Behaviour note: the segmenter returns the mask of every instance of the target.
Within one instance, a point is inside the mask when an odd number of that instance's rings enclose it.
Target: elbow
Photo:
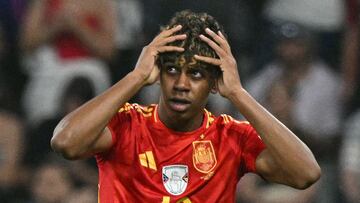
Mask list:
[[[308,188],[319,180],[321,176],[321,170],[320,166],[316,163],[315,165],[307,169],[305,173],[302,173],[302,175],[300,179],[294,184],[294,188],[302,190],[304,190]]]
[[[76,149],[71,142],[70,137],[72,136],[68,133],[64,132],[56,132],[58,133],[54,133],[50,143],[51,144],[51,148],[56,152],[62,155],[65,159],[72,160],[76,160],[80,158],[80,157],[76,151]]]

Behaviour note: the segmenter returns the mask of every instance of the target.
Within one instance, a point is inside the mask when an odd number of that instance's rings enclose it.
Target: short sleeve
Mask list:
[[[129,126],[131,122],[131,118],[130,111],[125,110],[127,109],[127,107],[131,104],[125,104],[112,118],[108,124],[107,126],[110,131],[112,135],[112,138],[113,146],[115,146],[118,140],[120,135],[123,134],[120,132],[125,132],[125,129]]]
[[[250,124],[246,124],[246,128],[245,135],[242,135],[241,143],[241,149],[242,149],[241,153],[241,157],[242,163],[241,168],[243,173],[252,172],[256,172],[256,160],[259,154],[265,149],[265,145],[264,143],[256,131]]]

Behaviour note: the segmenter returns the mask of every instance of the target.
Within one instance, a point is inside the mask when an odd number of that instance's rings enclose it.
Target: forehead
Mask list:
[[[181,69],[201,69],[207,71],[208,71],[209,67],[209,65],[202,63],[198,62],[193,56],[191,57],[186,57],[183,55],[177,58],[173,61],[169,61],[164,64],[166,66],[174,66]]]
[[[189,57],[185,57],[185,55],[181,55],[181,56],[176,59],[175,58],[174,65],[181,67],[194,67],[198,64],[199,64],[193,56]]]

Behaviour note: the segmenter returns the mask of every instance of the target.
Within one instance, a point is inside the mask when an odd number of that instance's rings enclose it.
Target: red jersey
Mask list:
[[[227,115],[216,117],[204,109],[204,119],[201,127],[191,132],[177,132],[168,128],[159,120],[157,112],[157,105],[151,105],[147,107],[142,107],[136,104],[126,104],[112,119],[108,125],[113,137],[113,146],[108,152],[96,155],[99,171],[99,203],[137,202],[160,202],[164,203],[177,202],[234,202],[236,185],[240,178],[247,172],[255,172],[255,161],[259,153],[266,147],[252,126],[247,122],[239,122]]]

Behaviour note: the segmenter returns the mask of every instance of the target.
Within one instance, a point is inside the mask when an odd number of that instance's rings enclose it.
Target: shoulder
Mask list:
[[[156,107],[156,105],[154,104],[147,106],[143,106],[136,103],[126,103],[119,109],[118,114],[128,114],[133,117],[139,117],[144,118],[151,117],[154,115]]]
[[[221,114],[220,116],[214,118],[217,128],[223,128],[227,129],[228,133],[245,134],[252,129],[253,129],[249,122],[244,120],[238,120],[229,115],[225,114]]]

